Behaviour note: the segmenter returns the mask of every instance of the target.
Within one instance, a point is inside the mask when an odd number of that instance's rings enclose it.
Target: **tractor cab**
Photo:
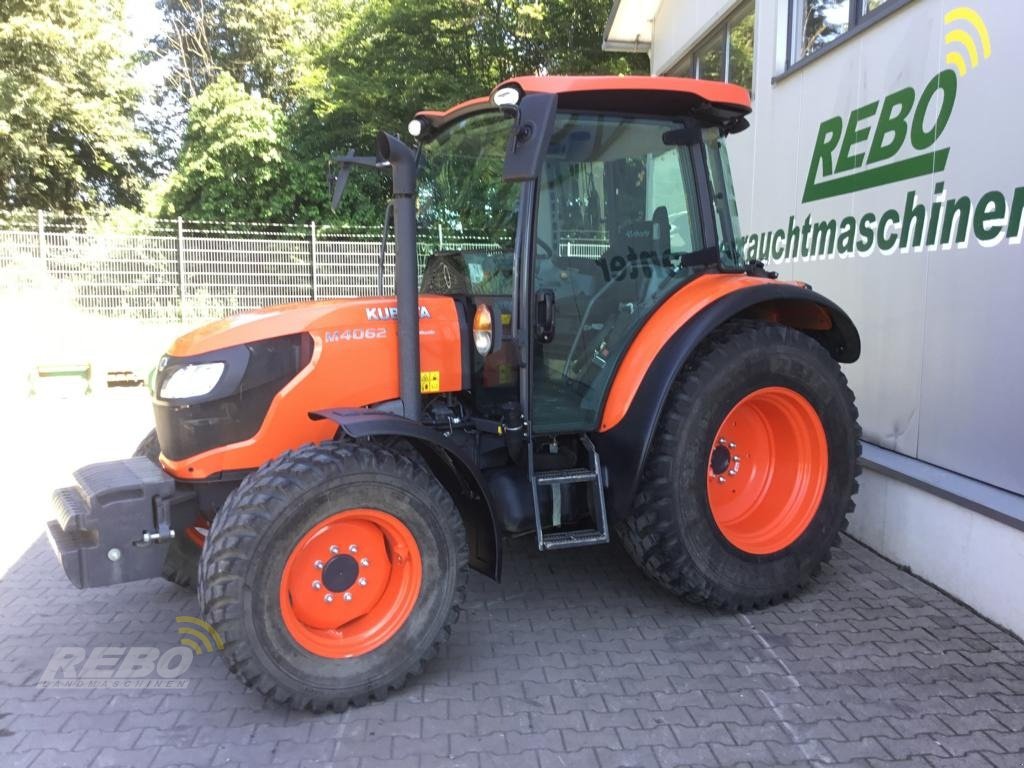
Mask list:
[[[420,144],[417,174],[417,247],[424,265],[420,291],[455,296],[475,330],[482,324],[490,330],[476,336],[469,407],[477,415],[529,436],[520,486],[530,483],[532,504],[518,503],[522,494],[510,494],[504,519],[510,530],[536,530],[541,549],[605,542],[609,536],[600,459],[589,434],[597,432],[612,380],[630,343],[654,310],[687,281],[707,272],[742,272],[736,214],[723,136],[746,125],[747,93],[732,86],[674,79],[528,77],[502,83],[488,99],[475,99],[441,113],[420,112],[409,126]],[[516,471],[503,463],[483,470],[500,489],[513,484]],[[455,242],[439,243],[438,229],[463,234]]]

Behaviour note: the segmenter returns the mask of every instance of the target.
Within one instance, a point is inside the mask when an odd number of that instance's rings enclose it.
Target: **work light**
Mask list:
[[[518,88],[511,86],[506,86],[496,90],[492,96],[492,101],[497,107],[510,106],[516,106],[521,98],[521,94]]]
[[[493,330],[492,315],[488,306],[480,303],[477,307],[473,321],[473,337],[476,350],[481,356],[487,355],[491,350],[493,342]]]

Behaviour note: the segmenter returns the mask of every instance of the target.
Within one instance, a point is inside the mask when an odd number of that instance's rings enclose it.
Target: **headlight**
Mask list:
[[[185,399],[203,396],[211,392],[220,380],[225,369],[225,365],[222,361],[213,363],[193,364],[186,365],[173,372],[163,384],[158,395],[162,399]]]

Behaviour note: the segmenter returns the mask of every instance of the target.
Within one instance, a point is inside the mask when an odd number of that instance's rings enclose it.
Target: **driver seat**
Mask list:
[[[457,295],[463,295],[471,293],[471,282],[468,269],[463,254],[457,251],[439,251],[430,255],[426,262],[421,280],[420,292],[424,294]]]

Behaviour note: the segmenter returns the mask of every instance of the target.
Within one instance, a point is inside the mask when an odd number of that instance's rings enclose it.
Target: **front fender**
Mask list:
[[[473,459],[440,432],[398,415],[365,409],[336,408],[317,411],[311,415],[335,422],[347,436],[355,440],[385,437],[402,437],[415,447],[433,473],[450,494],[459,511],[466,529],[470,567],[496,580],[500,579],[502,546],[501,531],[486,484]]]

